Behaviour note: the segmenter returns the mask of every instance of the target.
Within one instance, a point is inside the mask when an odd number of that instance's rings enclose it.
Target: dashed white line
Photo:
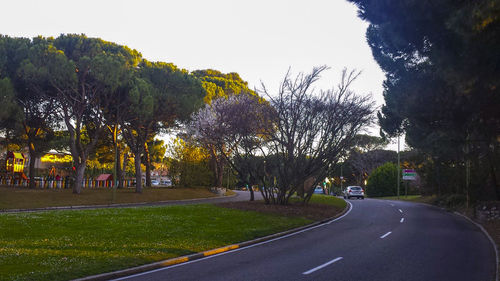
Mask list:
[[[385,234],[380,237],[382,239],[383,239],[392,233],[393,232],[389,232]]]
[[[404,218],[401,218],[400,223],[403,223],[404,222]]]
[[[395,205],[391,203],[390,205],[394,207]]]
[[[343,259],[343,257],[338,257],[330,261],[319,266],[305,272],[303,272],[303,275],[307,275],[323,268],[331,264]]]
[[[400,213],[402,213],[404,212],[400,209],[398,209]]]

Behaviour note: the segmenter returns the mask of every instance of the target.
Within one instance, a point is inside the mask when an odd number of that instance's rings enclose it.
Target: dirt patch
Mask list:
[[[333,206],[321,204],[310,203],[306,205],[303,205],[299,203],[291,203],[288,205],[277,205],[265,204],[264,201],[243,201],[239,202],[228,202],[216,204],[217,206],[249,211],[255,211],[264,213],[268,213],[285,216],[303,217],[309,219],[317,221],[334,217],[343,211],[343,209]]]

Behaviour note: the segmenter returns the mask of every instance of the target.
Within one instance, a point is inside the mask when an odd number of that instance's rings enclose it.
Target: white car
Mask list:
[[[151,180],[151,185],[155,186],[159,185],[159,181],[157,180]]]
[[[168,186],[166,187],[172,186],[172,181],[170,180],[161,180],[161,185],[163,185]]]
[[[359,198],[360,199],[364,199],[365,196],[364,191],[361,186],[349,186],[343,191],[343,195],[344,199],[350,199],[353,197]]]

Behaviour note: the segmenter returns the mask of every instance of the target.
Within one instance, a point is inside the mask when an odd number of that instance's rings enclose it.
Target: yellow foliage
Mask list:
[[[203,148],[190,143],[185,142],[182,138],[176,138],[173,145],[172,149],[173,154],[176,159],[181,160],[192,162],[199,162],[208,159],[209,155],[207,151]]]

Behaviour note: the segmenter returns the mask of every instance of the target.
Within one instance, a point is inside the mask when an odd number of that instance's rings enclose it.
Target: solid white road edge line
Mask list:
[[[197,262],[208,259],[214,258],[223,255],[247,249],[265,244],[279,240],[289,237],[314,229],[327,225],[339,220],[348,215],[353,208],[353,205],[349,201],[345,201],[349,204],[349,208],[347,212],[341,216],[326,223],[322,224],[283,236],[269,240],[255,244],[240,248],[214,255],[194,260],[174,265],[157,269],[136,274],[116,279],[113,279],[113,281],[125,280],[129,278],[132,278],[144,275],[161,271],[181,266]]]
[[[400,209],[398,209],[400,213],[402,213],[404,212]]]
[[[403,223],[404,222],[404,218],[401,218],[400,223]]]
[[[383,239],[392,233],[393,232],[389,232],[385,234],[380,237],[382,239]]]
[[[342,257],[338,257],[330,261],[319,266],[305,272],[303,272],[303,275],[307,275],[321,269],[325,267],[342,259],[344,258]]]

